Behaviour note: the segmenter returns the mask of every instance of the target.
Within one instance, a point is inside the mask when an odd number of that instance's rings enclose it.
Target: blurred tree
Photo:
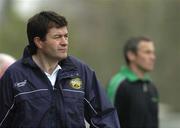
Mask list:
[[[5,22],[8,20],[8,16],[10,15],[8,15],[10,8],[11,10],[12,0],[1,0],[0,3],[1,4],[0,7],[0,15],[1,13],[0,18],[0,23]]]
[[[21,19],[19,19],[17,15],[13,12],[12,5],[12,0],[5,0],[4,3],[3,10],[2,8],[4,14],[2,15],[2,19],[0,23],[1,28],[0,35],[0,51],[6,53],[7,53],[17,58],[21,55],[21,51],[23,50],[24,45],[26,36],[25,35],[25,25]]]

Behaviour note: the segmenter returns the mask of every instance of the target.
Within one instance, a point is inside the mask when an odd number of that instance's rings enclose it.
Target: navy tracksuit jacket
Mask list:
[[[0,81],[0,128],[85,128],[84,119],[89,123],[91,128],[120,128],[116,111],[112,105],[107,98],[105,93],[97,79],[94,71],[93,71],[85,64],[80,61],[74,57],[70,56],[64,60],[59,63],[63,70],[59,70],[56,82],[54,88],[52,86],[48,78],[33,61],[31,56],[26,55],[21,59],[10,66],[3,76]]]

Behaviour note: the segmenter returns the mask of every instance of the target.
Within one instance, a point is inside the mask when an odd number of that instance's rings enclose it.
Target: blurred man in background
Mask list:
[[[9,66],[13,63],[15,62],[15,58],[9,55],[4,53],[0,53],[0,79],[4,73]]]
[[[127,66],[122,66],[121,70],[112,78],[109,84],[107,89],[109,97],[114,104],[117,109],[119,118],[121,124],[121,128],[158,128],[158,93],[156,88],[152,82],[147,74],[149,72],[153,70],[156,56],[155,58],[155,52],[154,43],[150,38],[146,37],[136,37],[129,39],[126,43],[124,47],[124,56]]]

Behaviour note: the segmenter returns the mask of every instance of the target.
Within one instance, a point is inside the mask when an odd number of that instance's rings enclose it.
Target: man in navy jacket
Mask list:
[[[103,89],[97,79],[94,71],[85,64],[76,58],[68,55],[68,31],[66,18],[52,11],[43,11],[30,18],[27,25],[27,34],[29,42],[29,45],[25,48],[23,57],[8,68],[0,81],[0,128],[8,127],[9,128],[50,128],[85,128],[85,120],[89,123],[91,128],[120,128],[116,111],[107,98]]]

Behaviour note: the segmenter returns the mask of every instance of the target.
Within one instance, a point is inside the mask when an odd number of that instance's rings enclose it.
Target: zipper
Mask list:
[[[148,90],[148,88],[146,83],[144,83],[143,86],[143,92],[145,92],[145,94]]]

